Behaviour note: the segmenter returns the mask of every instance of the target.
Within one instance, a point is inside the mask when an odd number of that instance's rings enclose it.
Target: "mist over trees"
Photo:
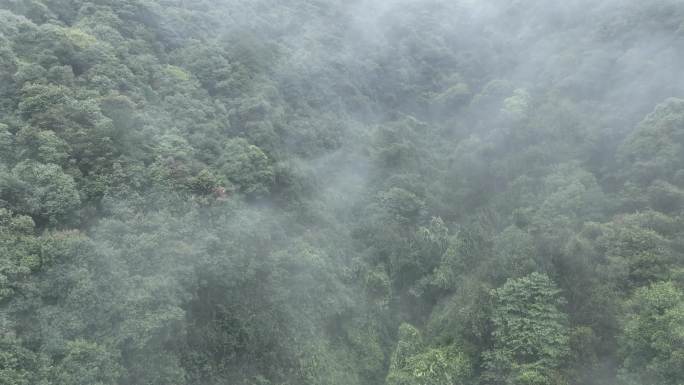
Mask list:
[[[539,0],[0,0],[0,385],[681,385],[684,381],[684,3],[678,0],[543,1]]]

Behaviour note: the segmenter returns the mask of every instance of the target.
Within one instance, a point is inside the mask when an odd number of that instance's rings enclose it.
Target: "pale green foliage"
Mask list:
[[[28,278],[31,273],[39,269],[43,262],[41,256],[41,241],[34,234],[34,223],[30,217],[19,215],[13,215],[10,211],[0,208],[0,301],[5,300],[13,296],[17,290],[21,289],[22,285]]]
[[[387,379],[386,384],[391,385],[444,385],[467,384],[471,373],[469,360],[464,354],[459,352],[452,348],[449,347],[445,348],[431,348],[426,351],[414,356],[410,357],[402,368],[397,371],[390,371]]]
[[[625,320],[624,336],[620,339],[622,356],[624,360],[621,371],[621,376],[626,384],[655,385],[679,385],[684,377],[684,293],[671,282],[661,282],[637,290],[627,304],[630,311]]]
[[[330,385],[354,385],[360,383],[356,373],[351,366],[351,360],[345,356],[344,352],[325,345],[325,341],[311,340],[303,345],[304,351],[299,360],[300,372],[301,380],[307,383]]]
[[[6,161],[10,160],[12,153],[13,135],[7,130],[7,126],[1,123],[0,124],[0,161]]]
[[[42,366],[46,364],[46,357],[43,356],[23,347],[20,340],[3,334],[0,338],[0,384],[5,385],[48,385],[51,383],[47,381],[47,371]]]
[[[370,299],[380,306],[388,306],[392,293],[391,282],[384,266],[379,264],[375,269],[367,271],[365,279],[365,289],[367,292]]]
[[[443,385],[466,384],[471,376],[471,364],[467,356],[453,346],[434,348],[425,348],[421,340],[420,332],[412,326],[404,324],[400,326],[399,341],[391,360],[390,370],[385,383],[389,385]]]
[[[617,268],[616,272],[621,275],[624,284],[633,287],[637,287],[668,278],[674,258],[669,241],[659,233],[649,228],[648,223],[641,224],[637,215],[625,217],[626,220],[618,219],[599,228],[600,234],[597,238],[597,245],[607,258],[609,263]]]
[[[24,158],[29,158],[44,163],[63,164],[68,157],[70,149],[67,143],[56,135],[52,130],[38,130],[32,127],[26,127],[17,133],[16,138],[16,144],[26,149],[17,156]]]
[[[13,168],[12,175],[19,181],[22,197],[16,209],[20,212],[36,216],[51,223],[56,223],[60,220],[65,218],[75,210],[80,203],[80,198],[73,178],[62,171],[60,167],[54,164],[43,164],[31,162],[24,162]]]
[[[628,168],[628,179],[646,185],[656,179],[669,179],[680,169],[684,158],[684,100],[672,98],[660,104],[640,123],[638,128],[627,138],[618,151],[618,157]]]
[[[397,345],[392,355],[390,367],[393,370],[401,370],[401,368],[405,367],[411,357],[421,352],[424,348],[424,343],[420,331],[412,325],[405,323],[399,326],[398,340]]]
[[[494,306],[492,315],[493,331],[493,348],[484,353],[486,378],[493,383],[500,384],[557,384],[560,379],[559,372],[569,354],[569,338],[567,328],[568,319],[561,309],[565,302],[556,286],[547,276],[536,272],[521,278],[508,280],[501,288],[492,291]]]
[[[527,90],[523,89],[516,89],[510,97],[504,99],[503,104],[503,112],[509,116],[514,119],[522,119],[528,116],[531,103],[531,97]]]
[[[64,358],[55,366],[54,385],[114,385],[118,384],[121,373],[117,358],[105,348],[94,343],[81,340],[67,342]]]

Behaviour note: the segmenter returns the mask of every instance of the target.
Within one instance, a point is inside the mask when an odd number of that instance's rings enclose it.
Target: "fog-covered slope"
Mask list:
[[[0,0],[0,385],[442,385],[465,384],[498,385],[681,385],[684,380],[684,43],[684,3],[676,0],[631,1],[403,0]]]

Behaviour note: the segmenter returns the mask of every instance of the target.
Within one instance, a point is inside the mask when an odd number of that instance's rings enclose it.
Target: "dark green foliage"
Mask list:
[[[223,154],[219,160],[220,168],[226,178],[238,187],[239,191],[248,196],[255,197],[262,197],[268,195],[270,189],[274,181],[274,172],[270,161],[264,152],[256,146],[250,144],[243,139],[233,139],[228,141],[222,150]]]

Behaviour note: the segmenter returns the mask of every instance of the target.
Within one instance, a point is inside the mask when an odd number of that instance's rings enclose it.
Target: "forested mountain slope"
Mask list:
[[[684,3],[677,0],[527,1],[509,0],[0,0],[0,385],[455,385],[682,385],[684,379],[684,98]]]

